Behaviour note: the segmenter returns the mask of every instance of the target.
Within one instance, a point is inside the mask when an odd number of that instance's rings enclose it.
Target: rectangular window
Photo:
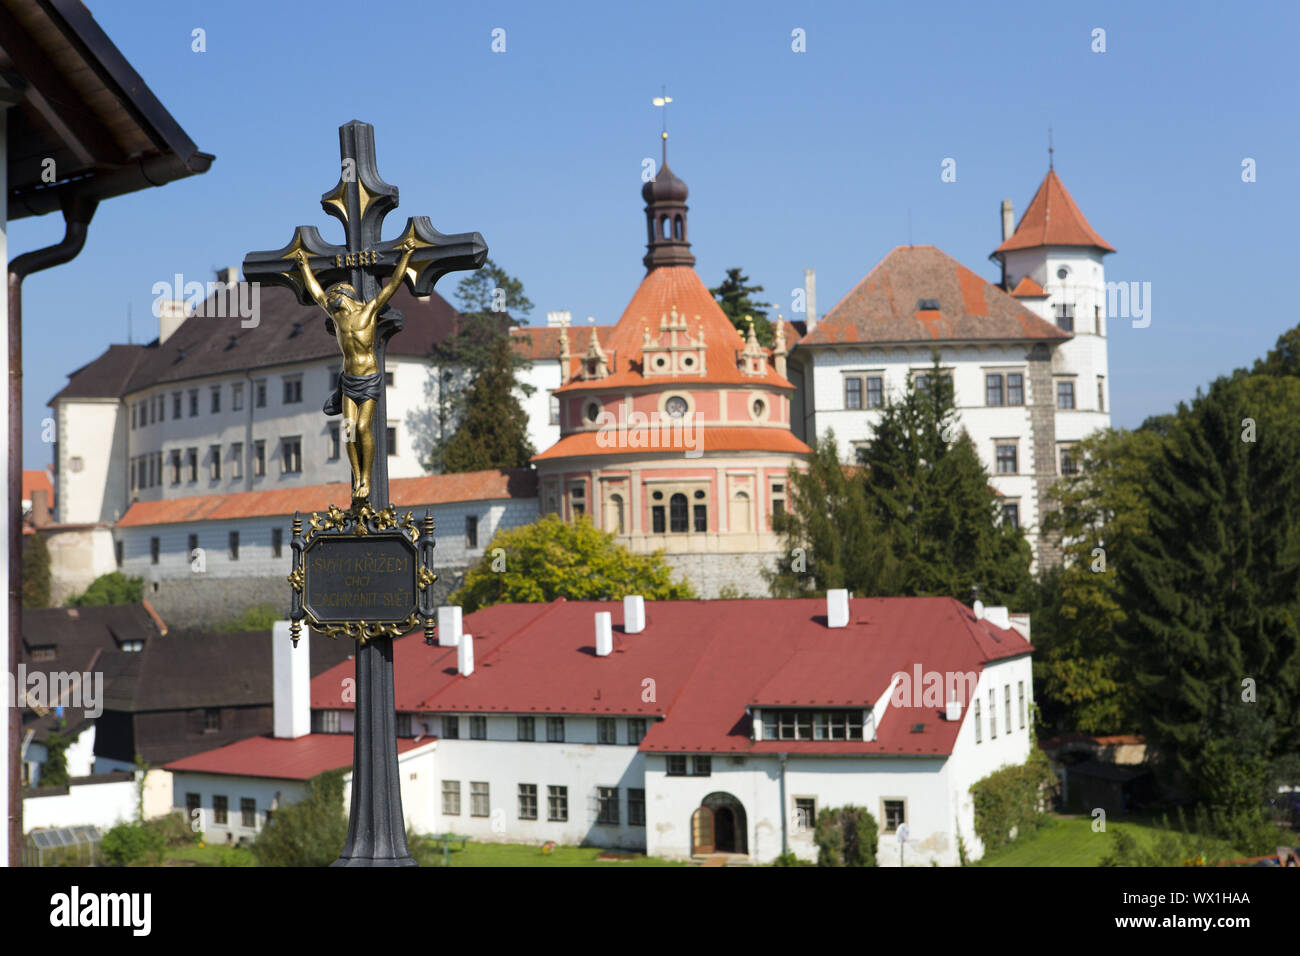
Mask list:
[[[866,379],[867,393],[867,408],[871,409],[880,408],[884,406],[883,395],[883,377],[869,377]]]
[[[666,774],[669,776],[686,776],[686,755],[668,755],[666,759]]]
[[[138,428],[138,404],[131,404],[131,410],[130,427],[132,431]]]
[[[402,738],[409,738],[414,736],[412,715],[409,713],[397,713],[395,716],[395,736]]]
[[[557,396],[551,394],[549,404],[549,425],[558,425],[560,422],[560,402]]]
[[[442,736],[446,739],[459,739],[459,721],[458,716],[452,715],[444,715],[442,718]]]
[[[198,450],[195,446],[187,449],[188,482],[192,483],[197,482],[198,468]]]
[[[1070,332],[1074,332],[1074,305],[1065,303],[1055,305],[1056,324],[1064,331]]]
[[[1006,502],[1002,507],[1003,520],[1013,529],[1019,528],[1020,524],[1019,519],[1019,508],[1018,503]]]
[[[242,826],[246,828],[256,828],[256,802],[254,798],[241,798],[240,802]]]
[[[1018,681],[1019,725],[1020,729],[1024,729],[1026,725],[1026,711],[1025,686],[1023,681]]]
[[[973,717],[973,721],[975,740],[976,745],[981,743],[982,738],[981,709],[980,700],[974,700]]]
[[[195,533],[188,534],[188,554],[190,559],[192,560],[196,557],[195,553],[199,547],[199,536]]]
[[[597,824],[602,825],[619,825],[619,803],[618,788],[610,787],[597,787],[597,803],[598,807]]]
[[[779,517],[785,514],[785,497],[784,482],[779,483],[773,483],[771,486],[771,504],[773,517]]]
[[[148,423],[153,425],[156,421],[156,401],[151,397],[148,401]]]
[[[565,738],[565,726],[563,717],[547,717],[547,742],[564,742]]]
[[[190,417],[196,417],[199,412],[199,391],[196,387],[188,390],[188,402],[189,408],[188,413]]]
[[[186,815],[187,821],[192,823],[199,818],[196,812],[201,808],[201,799],[199,794],[195,793],[186,793]]]
[[[209,447],[209,452],[210,480],[219,480],[221,477],[221,446],[214,444]]]
[[[341,732],[340,712],[336,710],[312,710],[311,715],[311,725],[313,733],[337,734]]]
[[[998,444],[996,448],[996,471],[1000,474],[1018,474],[1018,450],[1016,444]]]
[[[465,517],[465,539],[466,547],[472,549],[478,547],[478,517],[470,515]]]
[[[522,741],[535,741],[535,717],[517,717],[517,740]]]
[[[1103,318],[1102,310],[1101,306],[1094,306],[1095,329],[1097,334],[1104,337]]]
[[[1059,449],[1060,471],[1061,475],[1074,475],[1078,473],[1078,463],[1076,460],[1073,446],[1064,446]]]
[[[282,555],[282,549],[283,529],[274,527],[271,531],[271,549],[273,558],[280,558]]]
[[[266,471],[265,440],[257,440],[254,442],[253,455],[253,475],[256,477],[261,477],[265,475]]]
[[[150,538],[150,550],[151,564],[155,565],[159,564],[160,554],[160,538],[155,536]]]
[[[172,393],[172,419],[180,419],[182,416],[182,404],[183,392],[177,391]]]
[[[1024,404],[1023,374],[1019,373],[1008,373],[1006,376],[1006,404],[1018,406]]]
[[[659,534],[666,533],[665,508],[661,505],[656,505],[651,508],[652,516],[652,533]]]
[[[297,436],[282,439],[282,474],[300,474],[302,469],[301,452],[301,436]]]
[[[1004,404],[1003,383],[1003,374],[986,374],[986,404],[990,406],[1000,406]]]
[[[704,533],[708,531],[707,505],[703,504],[694,504],[692,512],[693,528],[696,533]]]
[[[1097,405],[1098,411],[1105,411],[1105,401],[1104,376],[1097,376]]]
[[[470,817],[488,817],[490,813],[490,807],[489,786],[488,782],[470,782]]]
[[[901,800],[884,800],[885,832],[896,832],[901,825],[906,822],[905,817],[905,802]]]
[[[395,373],[391,370],[387,370],[385,373],[385,382],[386,386],[393,386],[395,382]]]
[[[213,800],[213,809],[214,823],[220,825],[227,825],[228,821],[228,798],[223,795],[214,795]]]
[[[996,691],[990,688],[989,695],[989,736],[991,740],[996,739],[997,735],[996,706]]]
[[[205,708],[203,715],[205,733],[214,733],[220,731],[221,727],[221,713],[219,708]]]
[[[302,380],[301,376],[283,377],[283,404],[296,404],[302,402]]]
[[[1075,409],[1075,394],[1073,381],[1061,381],[1057,383],[1057,405],[1058,409]]]
[[[124,559],[124,549],[123,542],[119,540],[114,542],[115,565],[118,569],[122,568]]]
[[[243,468],[243,446],[242,442],[236,442],[231,444],[231,458],[232,464],[231,475],[232,479],[241,479]]]
[[[386,435],[387,455],[391,457],[398,455],[397,444],[397,431],[396,427],[391,425],[386,427]]]
[[[646,733],[646,720],[643,718],[629,718],[627,721],[627,743],[630,745],[638,745],[642,740]]]
[[[243,383],[232,383],[232,401],[231,403],[232,411],[241,411],[243,407]]]
[[[612,718],[597,718],[597,735],[599,744],[617,744],[617,727],[616,720]]]
[[[210,412],[217,415],[221,410],[221,386],[212,386],[210,390]]]
[[[520,820],[536,820],[538,816],[537,793],[537,784],[518,784],[518,814]]]
[[[239,561],[239,531],[229,531],[229,537],[228,556],[231,561]]]
[[[442,814],[458,816],[461,812],[461,788],[460,781],[442,780]]]
[[[691,776],[711,776],[711,757],[697,755],[692,757],[692,763]]]
[[[253,383],[254,406],[260,408],[266,407],[267,399],[267,384],[265,379]]]
[[[470,715],[470,739],[483,740],[487,738],[486,729],[486,717],[483,715]]]
[[[329,388],[331,392],[336,391],[339,387],[342,370],[340,366],[332,366],[329,371],[330,373],[330,383]]]
[[[645,826],[645,789],[628,789],[628,824],[634,826]]]
[[[567,786],[548,786],[548,820],[554,822],[568,822]]]
[[[844,379],[845,389],[845,408],[851,410],[862,409],[862,379],[857,377],[848,377]]]
[[[1004,685],[1004,708],[1005,726],[1008,734],[1012,729],[1012,708],[1011,687],[1009,683]]]
[[[794,798],[797,832],[810,832],[815,828],[816,818],[816,803],[814,798]]]
[[[330,447],[329,460],[336,460],[340,458],[341,452],[341,431],[340,424],[333,422],[329,424],[329,433]]]

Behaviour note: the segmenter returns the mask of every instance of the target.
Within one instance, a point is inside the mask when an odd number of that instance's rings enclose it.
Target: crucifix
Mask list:
[[[376,163],[373,126],[355,120],[340,127],[341,168],[339,183],[320,198],[323,209],[344,224],[345,243],[328,244],[314,226],[297,226],[289,244],[278,250],[250,253],[243,262],[244,280],[289,288],[303,306],[319,306],[325,313],[325,330],[337,340],[344,362],[338,385],[323,403],[325,415],[343,415],[351,475],[351,507],[311,515],[311,527],[304,537],[301,517],[294,517],[294,571],[288,578],[293,589],[292,632],[296,643],[303,619],[317,631],[357,638],[354,755],[348,838],[336,866],[414,866],[406,841],[397,758],[391,638],[411,631],[424,616],[426,639],[431,639],[433,524],[426,514],[422,533],[409,513],[401,520],[388,500],[385,363],[386,342],[403,327],[401,313],[387,304],[404,281],[415,295],[429,295],[438,279],[451,271],[480,269],[487,257],[487,247],[478,232],[445,235],[435,230],[427,217],[411,217],[397,239],[381,240],[382,221],[398,204],[398,189],[381,180]],[[310,571],[304,554],[312,549],[348,560],[379,554],[384,567],[401,569],[359,588],[353,580]],[[337,611],[337,607],[373,608],[382,603],[401,612]]]

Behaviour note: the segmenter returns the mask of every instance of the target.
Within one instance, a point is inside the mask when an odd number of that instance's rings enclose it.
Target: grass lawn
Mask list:
[[[161,866],[180,865],[249,867],[258,865],[250,849],[217,844],[206,844],[201,847],[198,843],[186,846],[169,847],[163,851]]]
[[[1155,818],[1136,815],[1118,819],[1107,818],[1105,832],[1093,832],[1091,816],[1082,815],[1053,815],[1049,824],[1012,844],[989,853],[976,866],[1033,867],[1071,866],[1095,867],[1112,847],[1115,833],[1121,830],[1129,831],[1140,841],[1148,839],[1155,830]],[[1248,854],[1235,852],[1221,841],[1218,845],[1226,857],[1242,857]]]
[[[544,855],[540,846],[529,845],[468,842],[463,852],[454,845],[449,856],[449,865],[456,867],[584,867],[588,866],[618,868],[637,866],[688,866],[694,864],[630,854],[619,860],[599,860],[598,855],[608,852],[599,848],[558,846],[549,854]],[[421,866],[442,866],[442,853],[426,845],[417,845],[411,849]]]

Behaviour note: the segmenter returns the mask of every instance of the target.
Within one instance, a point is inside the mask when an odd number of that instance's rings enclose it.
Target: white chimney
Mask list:
[[[547,327],[569,327],[571,322],[571,312],[566,310],[564,311],[551,311],[547,313]]]
[[[977,599],[973,602],[972,609],[975,618],[978,620],[984,618],[985,608],[983,602]]]
[[[157,309],[159,320],[159,345],[164,344],[175,332],[185,320],[187,316],[187,306],[185,300],[165,300],[157,302]]]
[[[815,329],[817,322],[816,297],[815,270],[811,268],[805,268],[805,286],[806,330],[809,334]]]
[[[985,608],[983,615],[984,619],[1003,629],[1010,628],[1009,609],[1005,606],[991,606]]]
[[[946,704],[945,717],[946,721],[955,722],[960,721],[962,710],[962,703],[958,700],[951,700]]]
[[[624,610],[624,632],[628,634],[642,633],[645,628],[645,608],[643,595],[628,595],[623,598]]]
[[[458,674],[466,677],[471,676],[474,670],[474,658],[472,636],[468,634],[461,634],[458,646]]]
[[[613,649],[612,630],[612,617],[609,611],[595,613],[595,640],[597,656],[607,656],[611,654]]]
[[[1008,198],[1003,200],[1001,204],[1002,236],[1003,241],[1010,239],[1014,232],[1014,221],[1013,204],[1011,199]]]
[[[459,645],[462,632],[462,608],[458,606],[439,606],[436,611],[436,626],[439,646],[449,647]]]
[[[273,675],[273,733],[276,738],[297,738],[309,734],[311,728],[309,654],[309,639],[300,640],[295,648],[290,636],[290,621],[276,621],[272,627]]]
[[[842,628],[847,626],[849,619],[849,595],[847,589],[829,589],[827,593],[827,610],[828,628]]]
[[[1031,622],[1029,613],[1020,613],[1018,614],[1011,614],[1009,617],[1011,627],[1017,631],[1027,640],[1031,640]]]

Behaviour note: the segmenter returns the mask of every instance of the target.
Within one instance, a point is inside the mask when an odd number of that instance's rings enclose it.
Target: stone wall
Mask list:
[[[1044,344],[1036,344],[1027,355],[1031,401],[1033,470],[1036,488],[1037,566],[1041,568],[1061,565],[1062,549],[1058,533],[1044,533],[1044,522],[1047,512],[1055,509],[1049,491],[1057,479],[1056,422],[1056,397],[1052,370],[1053,354]]]
[[[743,597],[758,598],[770,596],[769,587],[762,574],[763,570],[774,568],[778,555],[773,553],[745,552],[737,553],[665,554],[664,561],[672,570],[675,579],[685,579],[694,587],[700,598],[715,599],[726,589],[728,597]]]

